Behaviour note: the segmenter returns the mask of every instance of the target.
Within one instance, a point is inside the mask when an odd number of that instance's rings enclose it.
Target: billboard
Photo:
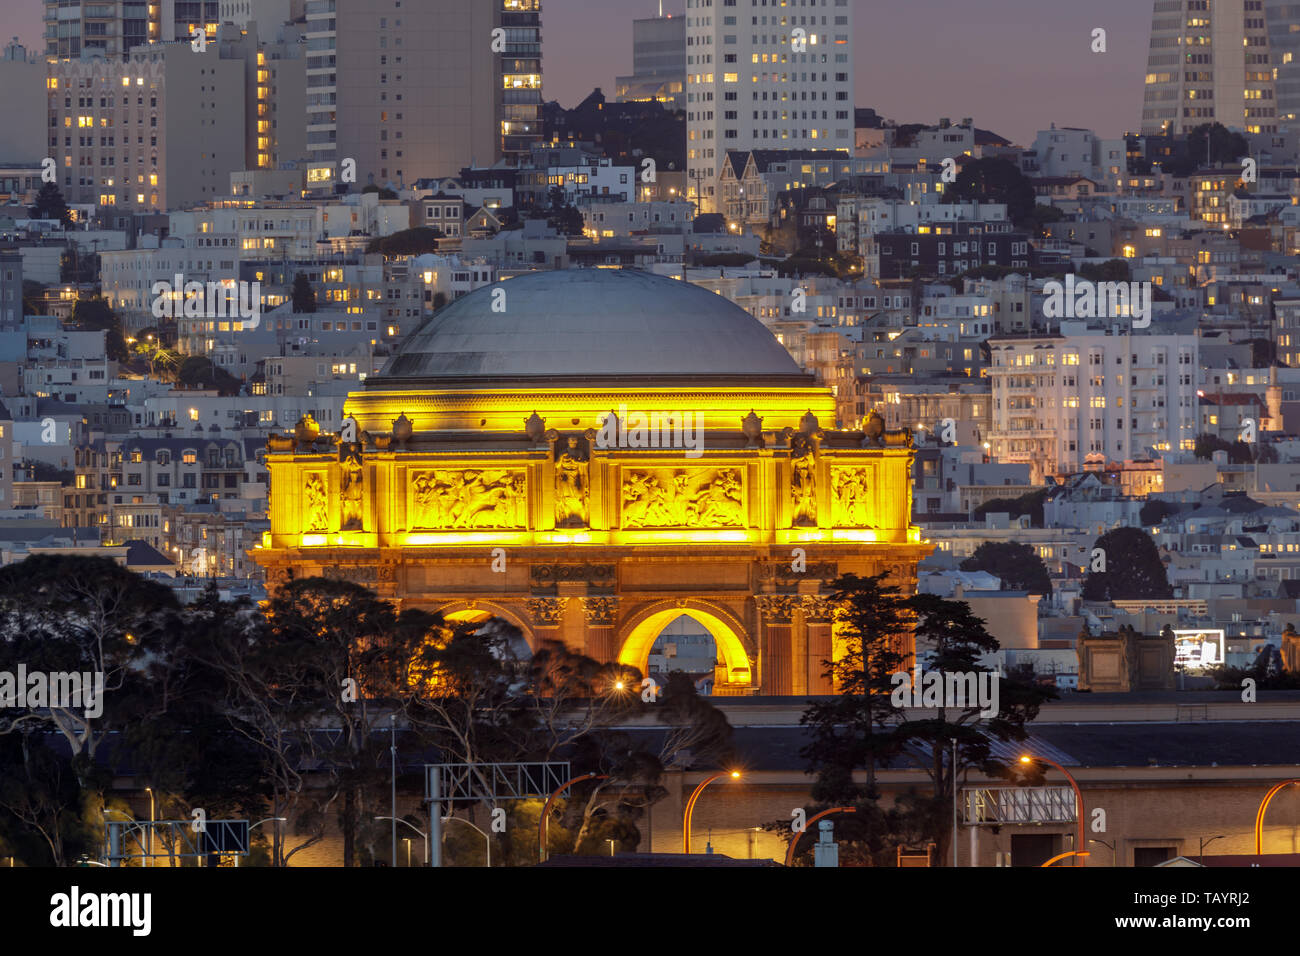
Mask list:
[[[1225,631],[1221,629],[1194,629],[1190,630],[1174,630],[1175,648],[1175,666],[1181,667],[1190,672],[1200,671],[1225,664]]]

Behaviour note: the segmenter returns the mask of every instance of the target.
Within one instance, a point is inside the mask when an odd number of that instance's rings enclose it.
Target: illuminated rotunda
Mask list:
[[[363,584],[399,604],[438,610],[456,621],[500,617],[519,627],[532,646],[550,636],[603,661],[617,659],[643,670],[659,632],[684,613],[709,631],[718,649],[714,694],[802,695],[830,692],[821,662],[833,654],[829,583],[840,574],[889,572],[906,593],[914,590],[917,561],[930,551],[911,524],[911,435],[887,431],[874,413],[856,430],[836,430],[834,396],[803,372],[762,323],[721,296],[684,282],[630,270],[531,272],[457,299],[407,339],[383,371],[347,400],[341,435],[321,435],[310,420],[268,442],[272,527],[252,556],[266,568],[269,589],[292,576],[333,575]]]

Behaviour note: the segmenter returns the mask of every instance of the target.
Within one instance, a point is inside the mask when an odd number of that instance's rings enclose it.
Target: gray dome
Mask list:
[[[369,381],[380,387],[401,386],[401,380],[435,380],[624,377],[806,377],[786,350],[762,323],[725,298],[689,283],[636,270],[579,269],[529,273],[484,287],[455,300],[408,337],[383,370]],[[505,291],[505,312],[493,312],[493,291]]]

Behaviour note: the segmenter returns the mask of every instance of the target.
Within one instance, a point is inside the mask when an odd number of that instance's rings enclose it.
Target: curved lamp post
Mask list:
[[[266,818],[250,825],[249,830],[250,835],[255,828],[269,822],[287,822],[287,818],[275,816]],[[235,867],[238,868],[240,855],[234,854]],[[251,843],[251,835],[250,837],[250,845]]]
[[[1268,806],[1272,799],[1282,790],[1290,786],[1300,784],[1300,779],[1291,779],[1275,785],[1266,793],[1258,809],[1255,824],[1256,855],[1262,855],[1262,830],[1264,817]]]
[[[458,822],[470,827],[476,831],[485,838],[486,848],[486,867],[491,868],[491,852],[490,835],[471,822],[465,819],[452,816],[441,817],[442,822]]]
[[[426,867],[429,861],[429,835],[424,831],[402,818],[392,818],[388,816],[375,816],[375,821],[393,820],[406,826],[424,838],[425,862]]]
[[[1075,850],[1070,853],[1059,855],[1043,865],[1047,866],[1056,861],[1070,855],[1078,856],[1080,865],[1085,865],[1084,859],[1089,855],[1088,851],[1082,849],[1086,844],[1084,840],[1084,818],[1085,814],[1084,803],[1081,791],[1076,781],[1068,771],[1058,763],[1046,757],[1039,756],[1021,755],[1020,760],[1021,764],[1031,765],[1036,759],[1051,766],[1060,771],[1067,779],[1075,794],[1076,800],[1076,814],[1077,832]]]
[[[560,794],[574,784],[590,779],[604,780],[609,779],[609,775],[604,775],[589,773],[571,779],[560,786],[548,797],[543,807],[539,820],[539,862],[545,862],[547,858],[547,849],[549,813],[553,803]]]
[[[704,789],[712,782],[722,777],[729,776],[734,779],[739,779],[741,775],[739,771],[720,771],[707,778],[696,787],[690,796],[685,807],[683,822],[683,851],[686,855],[691,853],[690,845],[691,837],[691,819],[695,805]]]
[[[819,812],[807,820],[803,830],[795,834],[787,849],[785,863],[787,867],[791,865],[795,854],[795,850],[800,836],[810,828],[812,824],[827,816],[838,813],[855,813],[857,808],[845,806],[843,807],[835,807]]]

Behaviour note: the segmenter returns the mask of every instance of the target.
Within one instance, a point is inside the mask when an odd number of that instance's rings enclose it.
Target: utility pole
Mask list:
[[[392,818],[391,825],[391,854],[392,865],[396,866],[397,852],[396,786],[396,756],[397,750],[395,740],[395,726],[396,716],[395,712],[390,715],[391,761],[391,814]]]
[[[952,846],[953,859],[952,864],[954,868],[958,868],[958,855],[957,842],[958,832],[958,794],[957,771],[957,741],[955,736],[952,741],[951,782],[953,793],[952,805],[953,811]]]

